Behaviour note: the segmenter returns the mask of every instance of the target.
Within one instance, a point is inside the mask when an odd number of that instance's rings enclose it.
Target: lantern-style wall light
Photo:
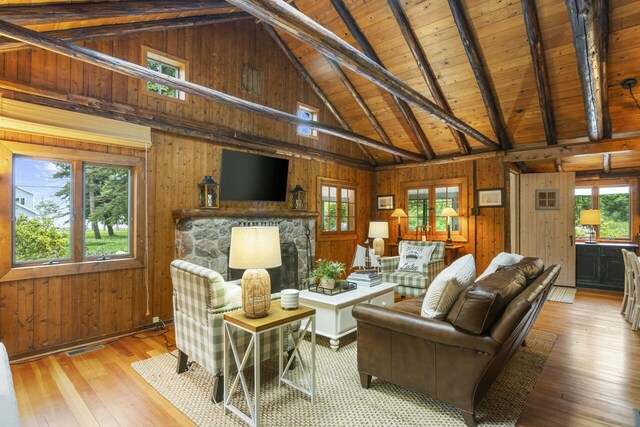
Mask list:
[[[292,210],[306,210],[307,208],[306,192],[298,183],[291,193],[292,195]]]
[[[201,208],[216,209],[219,207],[219,184],[209,176],[205,176],[202,182],[198,183],[200,206]]]

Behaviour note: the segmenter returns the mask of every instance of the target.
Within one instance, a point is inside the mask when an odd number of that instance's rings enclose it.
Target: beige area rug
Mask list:
[[[278,386],[276,381],[278,368],[277,359],[261,364],[262,382],[261,393],[263,426],[329,426],[464,426],[459,410],[428,397],[381,380],[374,378],[370,389],[361,389],[356,361],[357,345],[354,334],[344,338],[345,346],[334,352],[328,347],[328,341],[319,336],[317,348],[317,385],[316,404],[312,405],[309,397],[286,385]],[[180,375],[176,374],[176,356],[167,354],[131,364],[133,368],[156,390],[198,426],[239,426],[246,425],[234,414],[223,415],[222,405],[215,405],[210,401],[213,376],[195,364],[193,369]],[[554,345],[557,335],[541,331],[532,331],[527,338],[527,347],[521,347],[496,381],[479,407],[478,420],[480,424],[491,426],[512,426],[516,424],[522,410]],[[239,390],[234,397],[234,403],[246,410],[240,403],[242,396]],[[303,357],[308,356],[310,342],[304,342]],[[299,376],[302,371],[299,366],[293,372]]]
[[[556,286],[553,286],[547,298],[547,301],[559,302],[572,304],[574,302],[576,294],[576,288]]]

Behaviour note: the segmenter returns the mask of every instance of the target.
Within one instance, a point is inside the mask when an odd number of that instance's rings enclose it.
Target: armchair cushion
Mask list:
[[[422,308],[422,316],[435,319],[444,319],[455,302],[460,292],[471,284],[475,279],[476,273],[475,264],[473,256],[469,254],[462,257],[455,261],[441,272],[432,282],[427,291]]]
[[[420,272],[425,264],[430,260],[436,246],[426,246],[408,245],[410,244],[403,246],[403,251],[400,256],[400,260],[396,271],[409,272]]]

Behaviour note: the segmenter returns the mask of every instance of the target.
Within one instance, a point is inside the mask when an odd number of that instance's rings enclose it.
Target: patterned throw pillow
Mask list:
[[[403,248],[398,267],[396,271],[403,272],[415,272],[420,273],[423,269],[423,265],[429,262],[431,256],[435,249],[435,246],[417,246],[408,244],[403,246]]]
[[[422,316],[427,318],[436,319],[444,319],[456,301],[460,292],[466,288],[474,282],[476,275],[475,263],[473,255],[469,254],[462,257],[455,261],[441,272],[432,282],[429,287],[425,296],[422,307]]]
[[[515,264],[519,262],[524,258],[522,255],[516,254],[511,253],[501,252],[493,259],[489,265],[485,270],[476,280],[480,280],[489,275],[497,271],[501,267],[509,266]]]

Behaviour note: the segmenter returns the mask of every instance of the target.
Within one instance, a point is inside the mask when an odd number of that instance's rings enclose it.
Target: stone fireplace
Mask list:
[[[175,232],[175,257],[215,270],[227,280],[241,278],[243,270],[228,269],[228,262],[231,228],[239,226],[275,226],[279,227],[283,267],[268,270],[272,281],[272,292],[277,292],[285,288],[301,288],[301,281],[305,279],[310,271],[309,268],[315,254],[315,220],[316,214],[304,212],[245,212],[192,209],[173,212],[176,221]]]

